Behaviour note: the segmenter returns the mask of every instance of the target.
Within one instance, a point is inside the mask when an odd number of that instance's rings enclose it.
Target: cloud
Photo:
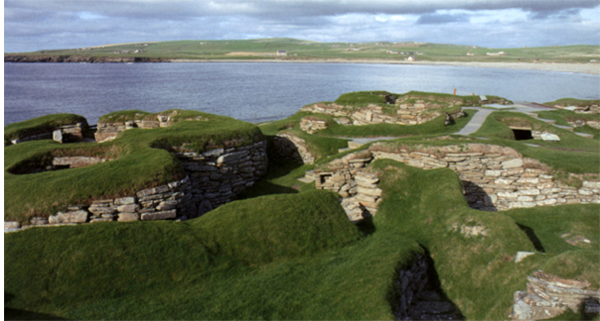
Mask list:
[[[378,0],[364,1],[340,0],[106,0],[4,0],[5,52],[83,47],[110,43],[194,39],[246,39],[256,37],[290,37],[320,41],[366,41],[373,40],[446,42],[450,39],[455,42],[463,41],[461,37],[454,36],[459,31],[464,35],[464,44],[494,44],[501,47],[507,45],[532,45],[525,42],[568,44],[576,40],[586,43],[598,43],[600,0],[489,0],[485,1],[465,0]],[[446,24],[449,28],[440,29],[439,24]],[[548,31],[556,28],[554,37]],[[495,40],[488,35],[499,35]],[[563,34],[572,36],[555,37]]]
[[[417,21],[417,24],[442,24],[458,22],[469,22],[470,19],[468,15],[460,14],[462,15],[442,14],[424,14],[426,15],[421,15]]]

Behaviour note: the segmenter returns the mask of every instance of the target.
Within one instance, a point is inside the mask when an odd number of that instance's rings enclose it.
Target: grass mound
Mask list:
[[[598,249],[598,226],[592,214],[598,211],[598,205],[579,205],[545,208],[512,210],[506,214],[477,211],[469,208],[463,196],[459,178],[449,169],[421,170],[388,160],[377,160],[370,169],[380,173],[384,201],[373,221],[373,233],[363,237],[346,218],[333,195],[324,191],[262,197],[229,203],[197,219],[185,222],[100,223],[84,226],[33,229],[5,235],[5,292],[12,299],[5,305],[14,312],[30,311],[40,314],[73,319],[363,319],[393,319],[389,298],[396,267],[410,261],[421,246],[426,247],[432,258],[446,296],[455,303],[467,319],[505,319],[510,312],[514,291],[525,289],[526,276],[541,268],[560,274],[555,267],[561,266],[568,276],[581,277],[597,268],[589,251]],[[537,253],[518,264],[513,263],[516,251],[536,251],[533,242],[517,223],[529,226],[546,247],[546,254]],[[556,235],[573,229],[590,238],[593,249],[564,246]],[[559,213],[567,211],[577,217],[570,226],[561,227]],[[471,236],[463,230],[479,226],[487,233]],[[545,228],[546,213],[554,224]]]
[[[10,143],[11,140],[45,133],[49,133],[61,126],[66,125],[72,125],[80,122],[87,124],[86,120],[83,116],[72,114],[62,113],[64,114],[55,114],[43,116],[28,120],[7,125],[4,129],[4,142],[5,146]]]
[[[570,106],[583,107],[588,107],[594,105],[600,105],[600,100],[585,100],[573,98],[563,98],[555,101],[549,102],[544,103],[544,105],[553,106],[559,106],[566,107]]]
[[[5,158],[5,220],[16,220],[26,223],[31,216],[49,216],[71,204],[84,204],[94,199],[131,195],[136,191],[186,177],[179,161],[172,152],[173,150],[202,152],[211,148],[240,146],[264,139],[258,128],[254,125],[227,117],[182,110],[179,114],[190,114],[210,121],[180,121],[168,127],[152,129],[133,129],[123,132],[113,141],[100,144],[92,143],[62,144],[48,140],[26,142],[4,148]],[[43,165],[44,160],[56,155],[85,156],[105,153],[110,150],[112,161],[79,168],[22,175],[13,174],[22,166]]]

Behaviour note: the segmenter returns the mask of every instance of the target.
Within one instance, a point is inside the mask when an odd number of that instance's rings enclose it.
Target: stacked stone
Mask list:
[[[40,134],[27,136],[25,137],[21,137],[11,140],[11,143],[14,144],[23,143],[21,142],[36,140],[51,139],[52,137],[52,133],[42,133]]]
[[[96,200],[92,201],[92,205],[87,209],[91,214],[90,219],[90,223],[102,222],[106,222],[115,220],[118,216],[117,212],[116,207],[113,199],[102,199],[100,200]]]
[[[95,138],[97,142],[109,141],[115,139],[118,135],[120,133],[126,130],[135,128],[152,129],[162,127],[167,127],[173,125],[174,121],[169,116],[161,115],[157,115],[155,119],[132,120],[124,122],[99,122],[97,125],[97,131],[95,134]]]
[[[81,206],[79,204],[75,206],[69,206],[66,212],[58,212],[54,215],[48,218],[48,223],[51,224],[77,223],[87,223],[90,213]]]
[[[310,112],[314,113],[325,114],[338,117],[346,117],[350,116],[350,115],[344,106],[333,103],[329,104],[320,103],[302,107],[299,111],[306,112]]]
[[[550,319],[563,313],[568,309],[575,311],[580,311],[580,306],[583,304],[582,312],[587,315],[600,315],[600,306],[597,301],[600,300],[600,291],[596,290],[589,290],[590,283],[586,281],[578,281],[570,279],[565,279],[539,271],[535,271],[532,276],[528,276],[527,291],[516,291],[514,295],[513,313],[509,317],[513,319],[522,320],[531,320]]]
[[[312,134],[317,131],[325,129],[328,127],[327,122],[324,120],[312,117],[303,117],[300,122],[300,129],[310,134]]]
[[[60,127],[60,128],[53,132],[53,139],[62,143],[67,142],[77,142],[83,140],[83,127],[88,125],[81,122],[73,125],[65,125]],[[60,134],[60,139],[56,139],[57,134]]]
[[[315,156],[308,150],[305,140],[298,137],[294,135],[285,133],[278,133],[274,138],[274,145],[276,150],[279,155],[285,159],[287,159],[299,164],[313,164],[315,160]]]
[[[422,102],[418,102],[414,104],[399,104],[399,108],[397,112],[398,118],[396,123],[407,125],[414,125],[421,124],[425,122],[430,121],[440,116],[440,113],[436,111],[426,116],[424,114],[425,110],[430,109],[438,109],[441,107],[437,104],[426,104]]]
[[[567,123],[573,127],[581,127],[587,125],[594,128],[599,129],[600,129],[600,121],[587,120],[583,120],[579,119],[574,121],[570,121]]]
[[[219,206],[233,200],[240,192],[249,187],[266,174],[267,166],[266,141],[261,141],[256,143],[239,147],[214,149],[201,153],[193,153],[189,152],[177,154],[190,178],[189,201],[191,207],[188,213],[194,216],[198,216]]]
[[[546,167],[537,160],[525,158],[513,149],[507,148],[495,148],[491,145],[471,144],[474,150],[485,150],[481,152],[456,152],[458,146],[448,146],[428,151],[410,151],[403,149],[393,153],[374,150],[373,154],[375,158],[393,159],[421,169],[450,168],[457,172],[463,184],[465,197],[471,207],[482,210],[493,211],[510,209],[563,204],[571,204],[600,203],[600,182],[590,181],[584,181],[582,188],[578,189],[555,182],[548,171],[540,169]],[[525,162],[529,166],[534,168],[526,168]],[[377,149],[377,144],[371,148]]]
[[[84,167],[104,162],[107,160],[102,158],[97,157],[77,156],[70,156],[68,157],[57,157],[53,158],[52,162],[52,166],[67,166],[70,168]]]
[[[376,214],[378,205],[381,201],[381,189],[377,188],[377,184],[379,180],[376,175],[366,172],[363,168],[374,159],[370,156],[364,158],[354,154],[351,154],[346,156],[339,161],[331,165],[336,168],[329,171],[317,170],[314,172],[315,178],[315,185],[317,189],[326,189],[338,193],[342,198],[341,204],[345,211],[351,221],[357,221]]]

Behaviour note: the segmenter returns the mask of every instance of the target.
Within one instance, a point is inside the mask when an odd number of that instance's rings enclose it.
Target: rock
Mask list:
[[[175,218],[176,216],[176,210],[174,209],[172,210],[155,212],[151,213],[145,213],[141,215],[141,219],[142,221],[155,220],[161,220]]]
[[[5,221],[4,224],[4,230],[5,232],[18,229],[21,227],[20,223],[16,221]]]
[[[523,161],[524,160],[516,158],[518,159],[514,159],[502,162],[501,164],[504,170],[505,169],[509,169],[513,168],[522,167],[523,165]]]
[[[58,142],[63,143],[63,137],[62,130],[58,129],[56,130],[54,130],[52,134],[52,138],[53,140]]]
[[[125,205],[134,204],[135,202],[135,197],[122,197],[124,198],[119,198],[114,200],[114,204],[117,205]]]
[[[560,141],[560,137],[554,134],[546,133],[542,133],[540,136],[540,138],[544,141]]]
[[[117,211],[120,212],[127,213],[131,213],[136,212],[139,208],[140,206],[137,204],[127,204],[125,205],[121,205],[117,207]]]
[[[139,214],[135,213],[120,213],[118,217],[118,221],[121,222],[123,222],[136,221],[140,219]]]
[[[156,187],[142,190],[136,193],[137,197],[140,198],[151,195],[168,192],[169,190],[169,186],[167,185],[163,185]]]
[[[518,251],[515,257],[515,263],[519,263],[520,262],[527,257],[535,254],[534,252]]]
[[[176,200],[170,200],[166,201],[160,202],[158,206],[156,207],[157,211],[162,211],[169,210],[173,209],[177,207],[178,203]]]

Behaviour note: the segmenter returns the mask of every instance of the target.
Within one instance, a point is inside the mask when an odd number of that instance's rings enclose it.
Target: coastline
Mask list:
[[[485,62],[479,61],[475,62],[457,61],[414,61],[398,60],[376,59],[345,59],[341,58],[321,59],[297,59],[293,58],[273,59],[190,59],[164,58],[138,57],[101,57],[79,56],[50,56],[46,55],[40,56],[7,55],[4,62],[25,63],[39,62],[70,63],[158,63],[162,62],[169,63],[224,63],[233,62],[238,63],[242,62],[249,63],[331,63],[354,64],[374,64],[447,66],[485,68],[514,69],[579,73],[595,75],[600,75],[600,63],[566,63],[544,62]]]
[[[225,62],[282,63],[335,63],[358,64],[382,64],[405,65],[420,65],[443,66],[471,67],[480,68],[519,69],[526,70],[554,71],[590,74],[595,75],[600,75],[600,63],[548,63],[540,62],[536,63],[530,62],[470,62],[448,61],[402,61],[376,60],[372,59],[368,60],[329,59],[284,60],[284,59],[267,60],[261,59],[221,59],[215,60],[203,59],[199,60],[187,59],[171,59],[170,62],[175,63],[187,63],[210,62],[214,63]]]

